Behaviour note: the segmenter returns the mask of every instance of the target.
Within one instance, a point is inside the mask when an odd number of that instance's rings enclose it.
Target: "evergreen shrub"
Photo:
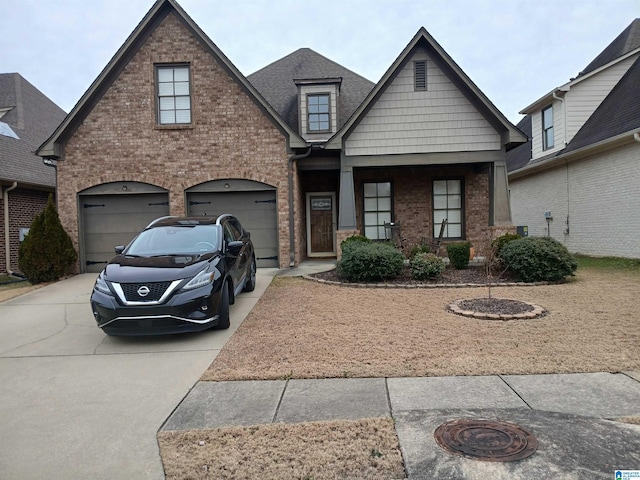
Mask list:
[[[396,248],[386,243],[362,242],[356,242],[347,248],[343,248],[342,257],[337,266],[337,270],[338,276],[350,282],[371,281],[380,281],[397,277],[402,271],[404,267],[404,255]]]
[[[73,246],[71,239],[62,226],[51,195],[43,212],[35,217],[30,227],[29,232],[19,247],[18,261],[19,269],[27,278],[33,284],[44,282],[56,281],[65,275],[70,273],[77,259],[77,254]]]
[[[573,276],[577,268],[577,262],[574,256],[570,254],[566,247],[558,241],[550,237],[525,237],[506,243],[500,253],[500,259],[516,276],[520,281],[528,282],[545,281],[559,281],[568,276]]]
[[[447,245],[447,251],[448,257],[452,266],[457,269],[464,269],[468,266],[470,259],[470,250],[471,246],[470,242],[458,242]]]
[[[445,268],[445,264],[443,260],[435,254],[431,253],[420,252],[414,255],[410,262],[410,269],[413,277],[418,280],[425,280],[436,276],[442,273]]]

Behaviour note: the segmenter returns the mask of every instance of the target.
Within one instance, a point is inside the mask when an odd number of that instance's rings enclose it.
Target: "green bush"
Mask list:
[[[363,244],[368,244],[372,242],[368,237],[361,235],[354,235],[349,237],[342,241],[340,245],[342,252],[349,248]]]
[[[413,247],[412,247],[409,253],[409,258],[410,260],[414,258],[417,254],[424,253],[431,253],[431,249],[429,245],[427,244],[422,243]]]
[[[519,280],[526,282],[547,281],[558,281],[568,276],[572,276],[577,268],[577,261],[568,251],[566,247],[556,240],[549,237],[526,237],[506,243],[501,251],[500,257],[509,270],[513,272]]]
[[[440,274],[444,271],[445,267],[444,261],[439,257],[432,253],[419,252],[414,255],[410,262],[410,267],[413,277],[418,280],[423,280],[434,277]]]
[[[470,259],[470,250],[471,246],[470,242],[458,242],[447,245],[447,253],[451,264],[454,268],[459,269],[464,269],[468,266]]]
[[[77,254],[73,247],[71,239],[62,226],[51,195],[49,197],[48,204],[43,212],[35,217],[31,225],[29,233],[19,247],[18,263],[20,270],[32,284],[57,280],[70,272],[77,259]]]
[[[519,234],[505,234],[492,241],[492,246],[495,250],[495,255],[499,257],[501,251],[504,246],[511,241],[516,240],[522,238]]]
[[[384,243],[379,243],[357,242],[357,244],[352,245],[343,250],[341,259],[337,265],[337,272],[339,276],[351,282],[368,281],[378,281],[397,277],[402,271],[404,267],[404,256],[399,250],[388,244]]]

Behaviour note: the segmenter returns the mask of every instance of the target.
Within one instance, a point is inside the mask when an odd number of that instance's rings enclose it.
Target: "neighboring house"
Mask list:
[[[482,241],[486,232],[494,234],[511,229],[505,151],[527,140],[494,106],[423,28],[419,31],[376,85],[309,49],[300,49],[245,78],[174,0],[158,0],[50,139],[39,148],[38,155],[58,161],[58,206],[62,222],[80,250],[80,271],[98,271],[113,254],[113,246],[126,243],[153,218],[168,214],[210,215],[226,211],[237,215],[251,233],[260,266],[288,267],[310,257],[336,257],[342,239],[359,232],[373,239],[385,239],[384,222],[398,223],[410,244],[438,235],[442,218],[449,219],[445,241]]]
[[[575,78],[548,93],[521,112],[527,115],[517,126],[530,137],[530,142],[508,152],[508,162],[511,205],[514,224],[527,226],[529,235],[551,236],[564,243],[571,252],[590,255],[640,258],[640,109],[640,19],[636,19]]]
[[[20,242],[36,215],[43,211],[50,194],[55,194],[56,176],[54,168],[44,165],[43,160],[34,153],[42,142],[49,136],[65,117],[66,113],[26,80],[19,73],[2,73],[0,77],[0,188],[1,192],[0,207],[0,216],[2,224],[0,231],[0,273],[19,272],[18,263],[18,253]]]

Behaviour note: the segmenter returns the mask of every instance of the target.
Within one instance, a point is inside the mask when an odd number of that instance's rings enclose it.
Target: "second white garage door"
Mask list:
[[[192,216],[206,215],[211,216],[228,213],[237,217],[245,229],[250,232],[256,253],[257,267],[279,267],[278,258],[277,211],[276,190],[266,190],[264,191],[210,192],[187,192],[187,199],[188,214]]]

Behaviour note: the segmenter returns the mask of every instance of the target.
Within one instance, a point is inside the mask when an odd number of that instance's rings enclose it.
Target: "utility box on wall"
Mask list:
[[[528,226],[518,226],[516,227],[517,231],[517,234],[521,236],[522,237],[527,237],[528,235]]]

